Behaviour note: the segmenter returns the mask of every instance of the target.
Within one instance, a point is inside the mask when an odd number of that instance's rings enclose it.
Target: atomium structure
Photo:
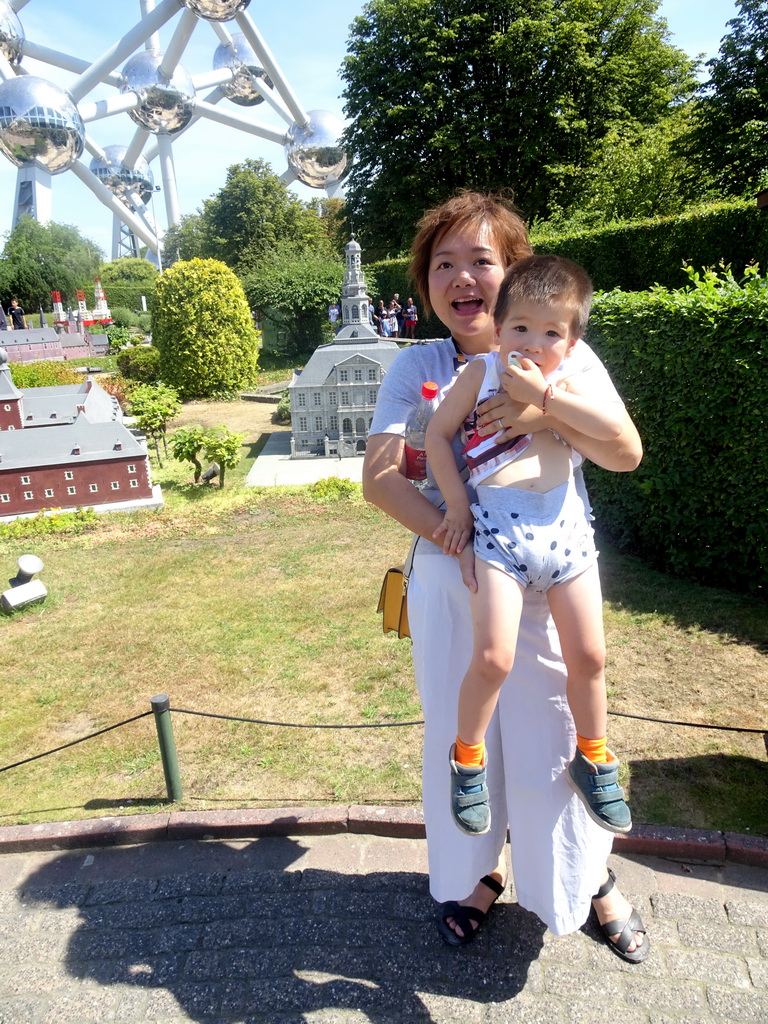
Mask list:
[[[247,11],[249,0],[139,0],[136,24],[93,62],[41,46],[27,39],[19,13],[30,0],[0,0],[0,150],[17,169],[13,224],[25,213],[43,222],[51,218],[51,177],[71,170],[113,214],[112,258],[137,254],[142,243],[160,258],[163,236],[148,206],[156,189],[150,165],[158,160],[168,225],[179,223],[180,216],[173,151],[173,140],[204,118],[283,146],[288,167],[281,179],[287,184],[296,180],[334,196],[340,194],[348,159],[339,141],[342,125],[340,118],[325,110],[304,110]],[[204,23],[219,43],[212,51],[212,70],[192,74],[181,61],[193,33]],[[87,134],[90,122],[112,117],[131,127],[125,115],[134,123],[126,143],[100,146]],[[25,56],[76,75],[68,90],[24,69]],[[240,108],[267,105],[279,119],[276,128],[237,109],[227,109],[226,101]],[[165,51],[160,48],[158,31],[168,24],[173,32]],[[91,96],[109,90],[105,98]]]

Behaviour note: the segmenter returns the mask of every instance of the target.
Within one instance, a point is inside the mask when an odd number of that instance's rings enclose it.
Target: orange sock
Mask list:
[[[477,744],[464,744],[457,735],[456,739],[454,759],[458,763],[465,767],[481,767],[484,762],[484,742]]]
[[[608,761],[607,752],[607,741],[605,736],[598,739],[590,739],[582,737],[577,734],[577,744],[578,748],[588,760],[594,763],[605,763]]]

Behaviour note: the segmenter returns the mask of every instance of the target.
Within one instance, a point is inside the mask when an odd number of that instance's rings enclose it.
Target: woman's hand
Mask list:
[[[504,440],[509,440],[522,434],[532,433],[545,427],[540,407],[535,406],[513,400],[504,390],[486,400],[478,406],[477,430],[483,436],[488,436],[500,431],[504,431]]]

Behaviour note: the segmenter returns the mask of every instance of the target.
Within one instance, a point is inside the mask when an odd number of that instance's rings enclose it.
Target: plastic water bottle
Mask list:
[[[417,487],[421,488],[425,486],[427,477],[427,467],[426,444],[425,438],[427,427],[436,407],[435,401],[438,391],[437,383],[427,381],[422,385],[421,396],[421,401],[415,413],[407,424],[405,436],[406,477]]]

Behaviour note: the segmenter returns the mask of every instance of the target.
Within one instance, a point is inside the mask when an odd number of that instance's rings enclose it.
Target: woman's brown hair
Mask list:
[[[429,270],[432,253],[436,245],[448,231],[473,226],[479,228],[486,224],[491,231],[505,267],[521,258],[533,254],[524,222],[512,208],[511,201],[500,194],[492,194],[464,191],[425,213],[417,225],[418,230],[411,247],[412,257],[409,267],[409,274],[421,296],[425,312],[430,313],[429,296]]]

